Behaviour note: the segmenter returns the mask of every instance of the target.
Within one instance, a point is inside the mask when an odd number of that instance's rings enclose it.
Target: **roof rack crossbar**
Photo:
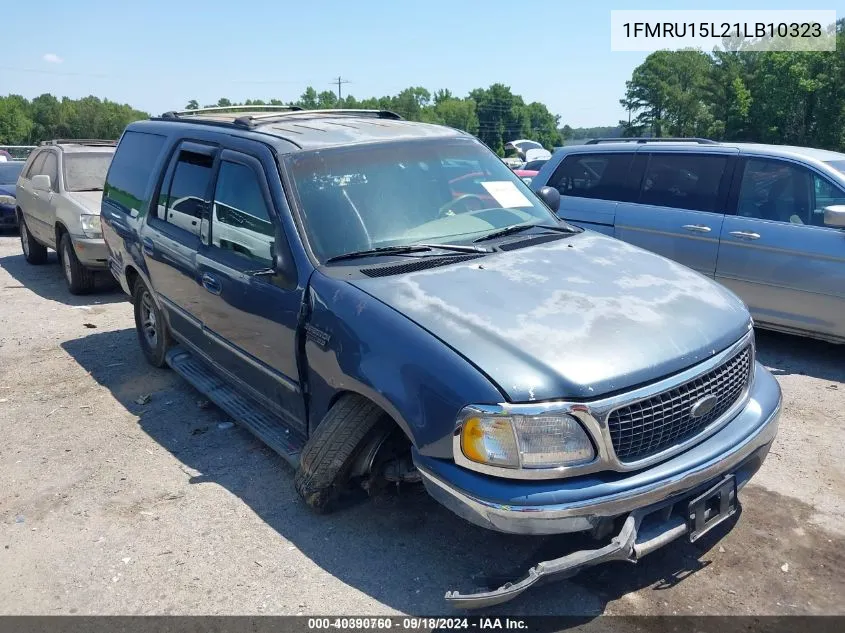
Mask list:
[[[397,113],[387,110],[347,109],[317,109],[309,110],[299,109],[294,111],[245,116],[235,119],[233,123],[248,127],[252,127],[263,122],[275,119],[284,119],[297,116],[330,115],[353,116],[368,116],[381,119],[400,120],[404,119]]]
[[[178,110],[169,111],[162,114],[160,118],[177,118],[181,116],[189,116],[198,114],[231,111],[255,111],[265,109],[269,110],[292,111],[298,111],[303,109],[301,107],[292,105],[261,105],[257,104],[255,105],[212,106],[202,108]]]
[[[595,144],[617,142],[634,142],[638,143],[661,142],[685,142],[703,144],[718,144],[718,142],[710,139],[695,137],[619,137],[615,138],[605,137],[587,140],[585,143],[590,145]]]
[[[105,146],[116,145],[118,141],[107,139],[52,139],[40,142],[42,146],[49,145],[69,144],[99,146],[101,145]]]

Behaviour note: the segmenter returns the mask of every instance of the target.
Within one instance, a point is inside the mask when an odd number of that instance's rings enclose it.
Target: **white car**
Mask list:
[[[55,140],[44,142],[30,154],[16,184],[16,211],[18,218],[22,248],[26,261],[36,265],[46,263],[48,248],[56,250],[62,264],[67,285],[72,294],[81,294],[91,291],[95,286],[95,274],[99,271],[107,271],[107,251],[100,227],[100,208],[105,178],[115,150],[116,141],[94,140]]]

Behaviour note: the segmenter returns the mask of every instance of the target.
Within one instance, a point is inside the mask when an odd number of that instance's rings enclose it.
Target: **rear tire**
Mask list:
[[[66,283],[71,294],[78,295],[89,293],[95,286],[95,279],[93,271],[87,268],[80,263],[75,253],[71,239],[69,234],[64,233],[60,239],[58,253]]]
[[[362,396],[350,394],[341,397],[328,412],[304,448],[294,482],[298,494],[313,511],[323,514],[331,512],[337,507],[339,499],[347,486],[350,472],[354,465],[359,449],[364,446],[374,433],[384,433],[384,428],[392,422],[380,408]]]
[[[34,265],[41,265],[47,263],[47,248],[35,240],[31,234],[26,224],[23,214],[20,214],[19,231],[23,254],[28,263]]]
[[[151,292],[142,280],[138,278],[133,289],[133,301],[137,335],[141,349],[148,362],[155,367],[166,367],[165,356],[171,345],[171,340],[168,328],[163,315],[153,299]]]

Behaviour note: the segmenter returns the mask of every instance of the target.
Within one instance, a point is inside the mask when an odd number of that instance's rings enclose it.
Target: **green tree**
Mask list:
[[[24,100],[13,95],[0,99],[0,144],[28,144],[33,125],[33,121],[29,118]]]

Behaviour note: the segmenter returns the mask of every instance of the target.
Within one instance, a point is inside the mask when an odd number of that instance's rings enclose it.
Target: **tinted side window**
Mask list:
[[[207,204],[209,188],[213,171],[213,156],[180,149],[169,182],[165,182],[162,194],[165,203],[158,206],[158,218],[198,236],[200,235],[201,220]]]
[[[59,186],[58,179],[58,162],[55,152],[45,152],[45,159],[39,173],[49,176],[52,191],[58,191]]]
[[[622,201],[630,199],[631,193],[626,183],[633,153],[591,154],[570,155],[565,158],[550,180],[549,185],[557,189],[563,195],[568,196]]]
[[[639,202],[645,204],[702,211],[716,212],[720,211],[720,187],[728,162],[728,156],[708,155],[699,155],[683,153],[655,153],[651,155],[642,180]]]
[[[109,169],[103,195],[104,200],[108,200],[125,213],[140,212],[146,200],[147,190],[152,178],[154,168],[164,148],[166,138],[160,135],[129,131],[124,134],[116,150]]]
[[[812,191],[813,183],[809,170],[785,161],[752,158],[746,161],[738,201],[737,214],[741,216],[797,224],[811,224]]]
[[[828,206],[839,205],[845,205],[845,192],[837,186],[816,174],[813,174],[815,203],[813,208],[812,223],[817,226],[824,226],[824,208]]]
[[[25,176],[27,179],[31,179],[33,175],[39,174],[44,162],[45,156],[45,152],[41,151],[42,152],[36,152],[26,172]]]
[[[275,234],[273,225],[258,176],[253,169],[245,165],[222,160],[214,198],[211,237],[212,246],[233,251],[268,266],[272,263],[272,246]]]

